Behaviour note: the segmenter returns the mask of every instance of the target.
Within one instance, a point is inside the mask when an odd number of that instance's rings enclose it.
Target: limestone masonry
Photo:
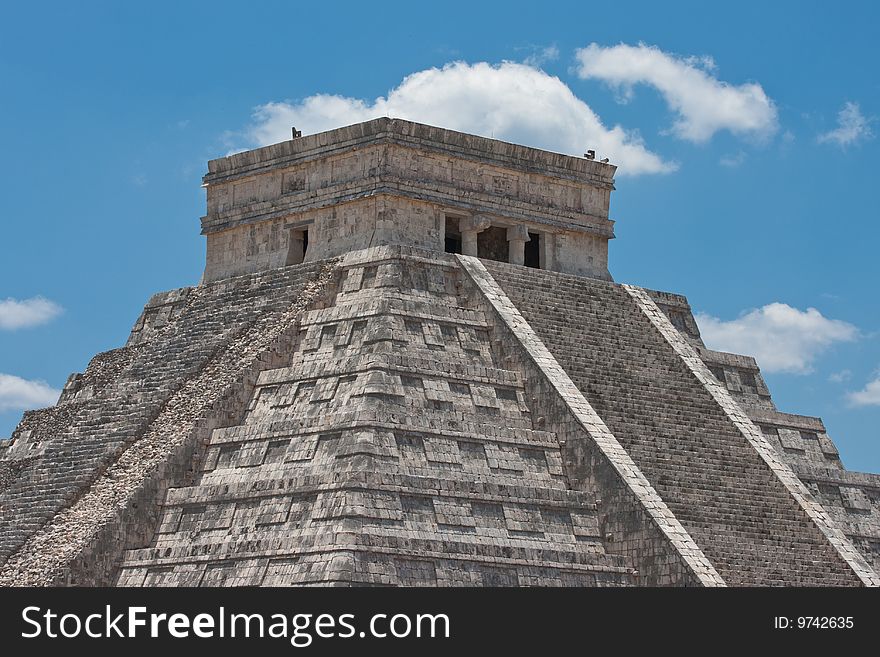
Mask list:
[[[207,175],[206,266],[200,285],[157,294],[148,301],[125,346],[97,355],[82,374],[72,374],[56,407],[27,412],[9,441],[0,442],[0,585],[233,586],[237,585],[720,586],[877,586],[880,582],[880,475],[847,472],[820,419],[777,411],[753,358],[706,349],[685,297],[611,282],[607,243],[615,236],[608,212],[615,166],[590,159],[567,156],[385,117],[211,161]]]

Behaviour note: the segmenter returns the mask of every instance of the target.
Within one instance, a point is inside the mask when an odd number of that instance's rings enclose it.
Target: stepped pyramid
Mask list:
[[[26,413],[11,439],[0,446],[0,585],[234,586],[340,585],[469,586],[798,586],[877,586],[880,582],[880,476],[846,471],[821,420],[777,411],[753,358],[706,349],[684,296],[615,283],[608,272],[608,242],[615,233],[607,215],[616,167],[400,120],[378,119],[290,141],[212,161],[207,175],[206,268],[200,285],[155,295],[145,306],[125,346],[96,356],[82,374],[72,374],[56,407]]]

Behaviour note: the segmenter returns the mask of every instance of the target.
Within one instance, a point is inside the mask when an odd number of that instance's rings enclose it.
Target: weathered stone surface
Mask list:
[[[606,553],[593,491],[574,491],[566,485],[560,446],[554,433],[536,429],[520,373],[503,363],[483,310],[461,295],[464,283],[456,261],[447,256],[409,255],[388,247],[353,253],[342,261],[340,290],[324,308],[303,315],[299,337],[283,367],[261,372],[241,424],[213,432],[201,469],[191,487],[169,490],[152,545],[126,554],[119,578],[120,584],[140,586],[155,580],[159,572],[166,582],[189,576],[206,585],[220,568],[224,583],[277,585],[282,584],[437,585],[634,584],[633,561]]]
[[[615,167],[398,120],[380,119],[209,162],[207,215],[208,259],[202,284],[152,296],[123,347],[95,356],[84,373],[71,376],[56,407],[27,413],[11,439],[0,445],[0,585],[228,586],[281,585],[577,586],[876,585],[880,554],[880,476],[846,471],[821,420],[778,411],[753,358],[707,350],[684,296],[610,283],[607,269],[608,205]]]

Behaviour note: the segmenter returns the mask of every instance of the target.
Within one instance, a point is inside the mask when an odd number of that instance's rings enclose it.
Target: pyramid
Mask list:
[[[205,180],[209,209],[201,224],[208,244],[205,272],[200,284],[152,296],[124,346],[95,356],[83,373],[71,375],[56,406],[26,413],[10,440],[0,444],[0,585],[199,586],[875,586],[880,584],[880,476],[846,471],[820,419],[777,411],[753,358],[706,349],[685,296],[614,283],[608,271],[608,242],[615,235],[608,211],[615,166],[586,158],[577,158],[385,117],[289,141],[210,162]]]

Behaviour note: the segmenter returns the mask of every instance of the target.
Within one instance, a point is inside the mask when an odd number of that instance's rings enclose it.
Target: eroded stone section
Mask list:
[[[149,539],[155,518],[157,497],[171,483],[184,480],[208,430],[239,417],[249,384],[294,327],[300,314],[315,301],[332,276],[332,265],[308,267],[230,281],[200,288],[189,296],[187,305],[175,320],[151,338],[118,376],[115,384],[87,401],[60,436],[50,441],[43,454],[2,493],[3,547],[9,554],[0,572],[0,585],[109,584],[122,549]],[[50,477],[53,486],[38,485]]]

